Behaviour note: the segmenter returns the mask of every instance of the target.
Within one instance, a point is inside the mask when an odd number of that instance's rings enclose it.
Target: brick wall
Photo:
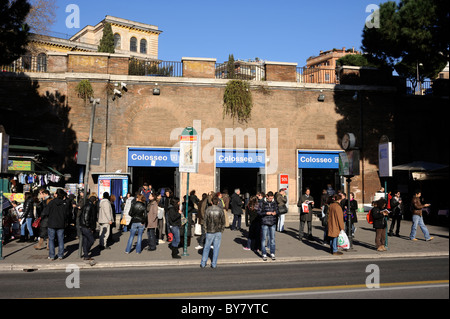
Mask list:
[[[265,69],[266,75],[266,81],[274,81],[293,82],[297,82],[297,76],[296,72],[297,64],[295,63],[272,62],[266,62],[265,65],[266,71]]]
[[[95,53],[69,53],[68,56],[67,68],[67,72],[74,73],[88,73],[105,74],[124,75],[128,75],[129,60],[128,56],[119,55],[115,54]]]
[[[94,129],[94,141],[103,145],[101,163],[99,167],[92,167],[91,172],[113,172],[119,170],[126,171],[127,146],[156,147],[171,147],[177,142],[169,139],[173,129],[192,125],[195,120],[200,120],[203,134],[210,128],[220,130],[220,138],[216,141],[219,147],[225,145],[225,132],[227,128],[258,129],[266,129],[265,147],[271,157],[269,132],[271,128],[278,128],[278,171],[267,177],[267,190],[276,190],[278,172],[291,175],[291,205],[296,204],[297,184],[296,151],[300,149],[315,150],[340,150],[340,137],[347,132],[354,132],[359,142],[361,120],[363,116],[364,162],[364,176],[353,178],[352,189],[360,202],[364,191],[365,202],[370,202],[371,196],[380,186],[377,168],[378,162],[377,158],[378,142],[382,134],[390,136],[401,153],[396,153],[395,157],[404,162],[413,155],[418,159],[420,154],[426,154],[428,161],[441,161],[443,156],[448,158],[448,151],[435,151],[440,147],[438,142],[429,143],[421,139],[420,145],[424,148],[420,153],[412,151],[416,146],[414,141],[420,136],[420,131],[400,129],[413,119],[415,124],[419,119],[414,117],[425,101],[434,108],[445,102],[434,99],[414,100],[414,114],[409,113],[410,101],[396,94],[391,88],[363,87],[286,83],[272,83],[261,90],[261,83],[254,83],[251,87],[254,105],[250,122],[242,126],[228,117],[223,118],[223,97],[226,80],[205,80],[189,78],[156,78],[100,74],[90,79],[96,96],[102,102],[97,106]],[[31,78],[24,76],[9,77],[2,75],[0,81],[1,116],[0,121],[9,133],[25,137],[36,137],[45,141],[50,141],[61,158],[58,168],[70,170],[76,181],[78,166],[73,163],[74,153],[74,141],[88,141],[91,105],[78,98],[74,88],[84,76],[74,72],[63,76],[56,74],[35,75]],[[191,174],[191,187],[202,193],[214,190],[214,163],[201,163],[199,174]],[[129,90],[114,101],[107,99],[106,86],[109,82],[127,82]],[[432,126],[433,119],[439,118],[439,111],[434,112],[420,112],[420,119],[430,116],[426,123],[435,136],[449,136],[438,133],[442,126]],[[93,58],[87,59],[82,55],[73,55],[84,62],[75,67],[92,71]],[[204,134],[203,147],[213,142],[213,138]],[[22,130],[24,121],[32,123],[31,129]],[[318,102],[319,93],[325,95],[325,102]],[[161,95],[152,95],[155,87],[160,89]],[[359,98],[355,101],[352,96],[359,89]],[[125,65],[119,58],[118,67]],[[277,66],[269,65],[269,69],[276,70]],[[107,61],[106,56],[100,56],[103,62]],[[294,66],[280,66],[292,70]],[[278,78],[287,82],[287,76]],[[440,158],[433,158],[433,154],[439,154]],[[245,139],[244,147],[248,145],[248,139]]]

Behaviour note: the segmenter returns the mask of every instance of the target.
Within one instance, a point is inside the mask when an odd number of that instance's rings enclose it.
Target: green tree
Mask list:
[[[449,8],[450,2],[446,0],[402,0],[398,4],[392,0],[380,5],[379,16],[380,28],[364,28],[363,33],[362,49],[368,54],[369,62],[373,59],[384,61],[391,69],[395,69],[399,74],[412,79],[416,77],[418,65],[421,77],[435,78],[449,61],[449,40],[448,36],[449,16]]]
[[[109,23],[105,23],[104,25],[103,32],[103,36],[98,47],[98,52],[109,53],[115,53],[114,36],[112,30],[111,24]]]
[[[5,65],[11,63],[16,60],[22,55],[26,53],[26,46],[28,42],[29,28],[25,21],[31,7],[27,0],[0,0],[0,65]]]
[[[227,64],[227,79],[234,79],[235,77],[235,62],[234,55],[232,54],[230,54],[229,57]]]

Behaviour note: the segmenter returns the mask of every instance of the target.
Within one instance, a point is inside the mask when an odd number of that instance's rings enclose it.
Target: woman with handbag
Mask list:
[[[334,195],[329,198],[328,220],[327,224],[328,236],[330,239],[330,243],[331,253],[334,255],[342,255],[343,253],[338,251],[337,245],[339,236],[341,231],[345,229],[342,206],[339,203],[340,199],[340,195]]]
[[[172,258],[176,259],[180,259],[179,252],[179,248],[178,248],[180,241],[180,229],[182,225],[181,221],[183,213],[179,207],[179,199],[175,197],[170,199],[170,203],[171,205],[168,210],[168,223],[170,230],[173,235],[173,240],[169,246],[172,251]]]

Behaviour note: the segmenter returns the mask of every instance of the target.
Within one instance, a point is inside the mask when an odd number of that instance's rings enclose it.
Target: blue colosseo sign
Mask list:
[[[336,151],[298,151],[298,168],[303,169],[339,169],[339,154],[342,152]]]
[[[264,168],[266,160],[266,150],[245,150],[223,149],[216,149],[216,167],[219,168]]]
[[[128,148],[128,166],[131,167],[179,167],[179,149],[175,148],[174,149],[152,148]]]

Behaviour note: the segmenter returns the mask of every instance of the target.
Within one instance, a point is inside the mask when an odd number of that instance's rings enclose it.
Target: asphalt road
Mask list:
[[[48,271],[0,273],[0,299],[31,298],[88,298],[149,299],[160,298],[169,299],[173,298],[186,299],[195,298],[206,299],[211,298],[242,299],[259,298],[268,299],[311,298],[318,299],[361,298],[366,299],[381,298],[436,299],[449,299],[449,258],[423,258],[421,259],[404,259],[353,261],[285,263],[270,262],[256,265],[238,265],[222,266],[216,269],[193,267],[159,268],[142,268],[83,270],[70,269],[56,272]],[[367,284],[373,288],[368,290]]]

